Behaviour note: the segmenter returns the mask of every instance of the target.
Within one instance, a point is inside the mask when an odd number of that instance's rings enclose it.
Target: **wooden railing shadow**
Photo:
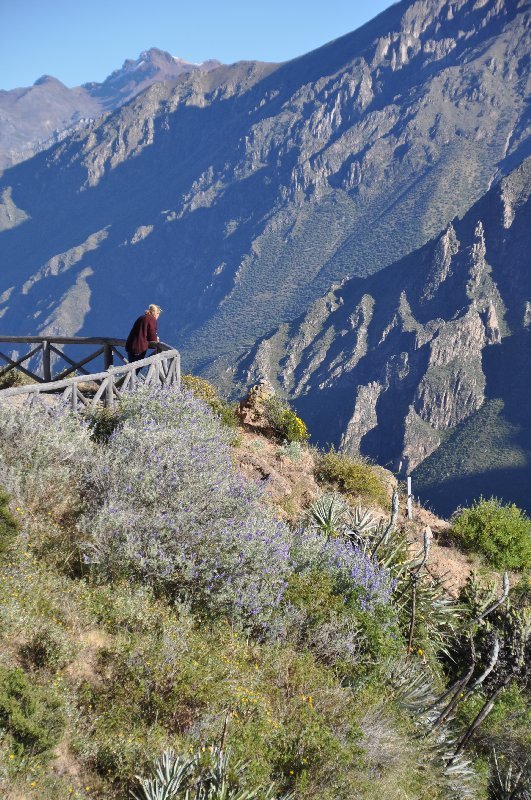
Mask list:
[[[2,377],[14,370],[19,371],[36,382],[0,390],[0,400],[15,397],[23,397],[29,401],[42,394],[62,394],[64,401],[69,402],[74,412],[99,406],[112,407],[124,392],[132,390],[140,383],[148,385],[180,385],[180,353],[163,342],[150,343],[150,349],[154,350],[154,354],[129,364],[122,352],[126,340],[92,337],[88,338],[76,337],[14,337],[2,336],[0,340],[0,347],[5,349],[5,344],[25,344],[30,346],[29,352],[15,360],[0,350],[0,356],[8,365],[1,370]],[[66,344],[81,346],[99,345],[96,350],[76,361],[58,347]],[[90,373],[85,366],[103,357],[104,371]],[[54,374],[53,367],[62,359],[67,366]],[[118,366],[112,365],[116,356],[124,363]],[[29,362],[33,363],[37,359],[41,362],[36,368],[30,368]],[[81,373],[70,377],[74,373]]]

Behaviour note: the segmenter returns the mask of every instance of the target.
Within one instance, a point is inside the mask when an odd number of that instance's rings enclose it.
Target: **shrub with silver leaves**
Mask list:
[[[26,509],[48,510],[57,516],[65,506],[75,504],[77,482],[95,462],[95,452],[89,433],[65,407],[59,404],[51,406],[36,400],[31,407],[19,408],[0,402],[0,482]]]
[[[260,503],[257,487],[241,478],[232,466],[227,434],[212,411],[191,393],[148,387],[128,397],[123,410],[123,419],[101,452],[100,464],[87,488],[88,511],[81,525],[88,537],[84,555],[97,574],[106,579],[122,575],[160,584],[179,597],[197,602],[217,613],[242,616],[260,625],[265,623],[281,599],[290,565],[289,556],[291,533],[285,524],[275,519]]]

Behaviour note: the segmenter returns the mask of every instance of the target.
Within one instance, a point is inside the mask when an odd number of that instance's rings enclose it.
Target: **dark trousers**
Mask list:
[[[137,354],[127,351],[128,359],[129,363],[130,363],[141,360],[145,358],[147,353],[147,349],[146,351]]]

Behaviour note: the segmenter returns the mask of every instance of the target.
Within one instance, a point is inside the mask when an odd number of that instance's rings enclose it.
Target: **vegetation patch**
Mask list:
[[[26,663],[30,666],[47,669],[53,673],[63,668],[73,660],[75,652],[71,638],[58,624],[48,623],[39,628],[31,637],[29,641],[21,648],[21,654]]]
[[[429,546],[411,548],[407,527],[398,523],[397,493],[388,519],[328,491],[353,489],[348,470],[328,470],[324,494],[292,528],[276,518],[263,502],[260,487],[243,479],[232,466],[231,433],[208,404],[186,389],[143,387],[125,397],[110,435],[94,436],[94,430],[64,407],[17,410],[0,405],[0,475],[12,498],[12,514],[3,495],[0,519],[10,543],[0,563],[0,796],[45,800],[67,797],[123,800],[133,791],[142,799],[162,790],[163,773],[185,775],[175,797],[239,798],[313,800],[372,800],[414,797],[418,800],[484,800],[491,749],[520,756],[526,749],[522,710],[527,696],[524,669],[526,589],[514,590],[514,599],[486,614],[496,598],[479,591],[460,605],[446,595],[425,567]],[[474,716],[501,686],[490,715],[462,756],[454,750],[474,723]],[[269,444],[279,463],[298,459],[299,446]],[[475,685],[490,665],[496,640],[499,658],[478,690]],[[450,703],[454,721],[440,720]],[[335,466],[341,455],[324,454]],[[216,774],[226,787],[218,791]]]
[[[121,414],[119,406],[114,408],[102,407],[92,408],[88,410],[84,417],[85,422],[90,432],[92,439],[101,444],[106,444],[114,431],[120,423],[121,419]]]
[[[19,668],[10,669],[0,666],[0,728],[6,732],[12,741],[13,749],[20,755],[24,752],[31,754],[48,752],[58,741],[64,725],[64,719],[59,698],[51,688],[43,688],[37,685]]]
[[[5,368],[0,370],[0,390],[22,386],[34,383],[32,379],[21,371],[17,369],[9,369]]]
[[[184,389],[192,392],[194,396],[205,402],[220,419],[223,424],[230,428],[234,429],[238,427],[238,420],[235,406],[227,402],[221,398],[216,388],[207,380],[191,374],[186,374],[181,377],[181,384]]]
[[[0,489],[0,557],[8,552],[19,529],[19,524],[9,510],[8,505],[9,498],[7,494]]]
[[[386,489],[377,473],[367,461],[360,457],[353,457],[347,454],[330,449],[328,452],[320,454],[317,459],[316,470],[316,478],[322,482],[328,484],[353,498],[360,498],[367,502],[377,503],[384,506],[387,504],[387,494]]]
[[[306,442],[309,438],[309,433],[303,420],[291,409],[287,403],[283,401],[276,395],[272,395],[264,400],[263,404],[263,408],[267,421],[280,438],[289,443]]]
[[[514,504],[506,504],[495,498],[480,498],[468,508],[459,509],[452,519],[451,535],[463,549],[482,554],[491,565],[500,569],[522,570],[531,567],[531,519]]]

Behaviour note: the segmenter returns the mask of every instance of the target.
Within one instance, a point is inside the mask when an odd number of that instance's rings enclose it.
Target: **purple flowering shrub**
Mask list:
[[[25,509],[47,511],[59,517],[63,510],[75,508],[78,504],[77,485],[84,472],[91,469],[94,458],[94,449],[88,432],[64,406],[57,404],[52,406],[37,401],[29,408],[19,408],[0,402],[0,482]]]
[[[122,421],[100,452],[99,462],[86,488],[88,508],[81,526],[89,536],[84,555],[103,579],[125,576],[163,585],[177,596],[191,600],[206,610],[265,621],[280,601],[290,567],[289,557],[291,534],[287,526],[273,517],[260,503],[257,487],[237,474],[231,463],[229,436],[211,410],[191,393],[168,389],[143,388],[128,398],[124,406]]]
[[[0,481],[25,508],[38,508],[59,516],[63,511],[80,513],[76,537],[85,560],[102,581],[125,578],[162,586],[176,598],[192,602],[200,611],[244,619],[273,633],[286,627],[281,619],[288,607],[282,602],[291,574],[320,571],[331,575],[337,590],[368,611],[389,601],[389,577],[362,552],[337,539],[328,539],[314,530],[295,534],[260,502],[260,488],[240,476],[231,463],[230,432],[206,404],[191,393],[173,388],[143,387],[126,397],[118,413],[118,425],[105,444],[92,441],[89,423],[81,424],[66,407],[40,405],[22,411],[6,405],[0,406]]]
[[[179,599],[190,601],[204,611],[252,620],[257,626],[278,627],[278,609],[292,572],[322,570],[331,574],[340,591],[354,597],[361,608],[368,610],[390,601],[389,575],[360,551],[339,540],[330,540],[310,530],[296,536],[261,503],[258,487],[240,476],[231,463],[230,434],[209,407],[191,393],[170,388],[157,389],[144,387],[127,398],[121,411],[121,421],[105,446],[100,447],[100,458],[86,486],[87,511],[81,525],[89,537],[84,550],[85,558],[102,580],[126,577],[161,585]]]
[[[360,547],[353,547],[348,540],[338,537],[327,537],[312,529],[308,529],[295,537],[292,549],[292,556],[295,568],[300,572],[324,572],[333,578],[338,591],[351,601],[355,600],[363,611],[371,611],[379,605],[384,606],[391,602],[393,587],[388,570],[383,568]]]
[[[295,536],[291,552],[293,568],[284,597],[282,619],[284,635],[299,648],[309,649],[319,660],[352,677],[361,664],[387,660],[396,653],[400,641],[395,610],[391,602],[393,585],[389,571],[370,558],[362,548],[353,547],[349,541],[338,537],[326,537],[320,531],[310,528]]]
[[[377,605],[368,611],[361,608],[355,593],[350,596],[344,595],[335,580],[335,576],[327,572],[310,571],[291,574],[284,597],[281,620],[284,627],[279,631],[281,638],[288,640],[300,650],[309,650],[321,662],[339,671],[343,676],[354,677],[368,664],[383,663],[397,654],[401,647],[401,639],[397,624],[396,611],[392,605]]]

